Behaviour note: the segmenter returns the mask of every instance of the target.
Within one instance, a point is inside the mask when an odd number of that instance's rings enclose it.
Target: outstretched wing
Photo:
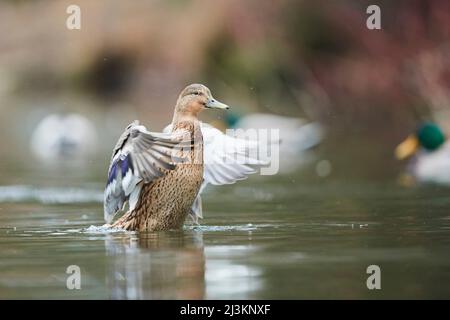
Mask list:
[[[256,168],[263,165],[267,165],[267,161],[259,159],[258,152],[259,145],[258,141],[246,139],[242,139],[227,135],[223,133],[209,124],[201,123],[201,128],[204,146],[203,157],[204,165],[203,182],[198,195],[192,206],[191,216],[197,224],[198,218],[202,218],[202,207],[200,195],[208,184],[219,185],[228,184],[232,184],[239,180],[246,179],[248,175],[256,172]],[[171,126],[164,128],[164,132],[170,132]]]
[[[269,164],[266,160],[260,159],[258,152],[259,144],[257,140],[242,139],[224,134],[219,130],[210,125],[202,123],[201,127],[204,143],[204,165],[203,182],[198,195],[192,207],[191,216],[194,222],[198,224],[198,218],[203,218],[202,211],[201,193],[208,184],[217,185],[232,184],[240,180],[246,179],[249,175],[257,172],[255,168]]]
[[[139,193],[143,184],[149,183],[163,176],[170,170],[175,168],[176,163],[183,162],[183,159],[174,156],[172,151],[176,148],[182,147],[190,141],[185,141],[181,135],[177,135],[166,133],[158,133],[148,132],[144,126],[140,125],[137,120],[128,126],[125,131],[120,137],[113,151],[108,173],[108,179],[104,193],[104,218],[109,223],[117,212],[122,209],[127,201],[129,201],[130,209],[133,209],[139,197]]]
[[[207,124],[202,124],[202,131],[204,142],[204,173],[203,177],[205,186],[209,183],[215,185],[232,184],[239,180],[246,179],[248,175],[256,172],[255,167],[268,164],[258,157],[258,141],[254,140],[243,139],[227,135],[223,133],[219,130]]]

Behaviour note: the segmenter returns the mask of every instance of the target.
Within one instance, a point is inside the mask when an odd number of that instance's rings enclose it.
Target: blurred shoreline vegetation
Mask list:
[[[378,145],[371,155],[374,166],[381,157],[391,162],[393,146],[415,128],[419,118],[435,116],[450,133],[450,123],[445,116],[450,108],[450,64],[449,53],[450,33],[450,3],[444,0],[377,1],[381,8],[382,30],[373,31],[366,28],[366,8],[372,2],[347,0],[335,1],[256,1],[221,0],[217,1],[188,0],[123,2],[115,0],[77,1],[82,11],[82,29],[76,32],[65,29],[66,9],[71,1],[9,1],[0,2],[0,28],[7,31],[0,39],[0,133],[10,137],[17,133],[17,124],[38,108],[53,111],[69,109],[91,116],[105,136],[105,145],[113,143],[121,127],[137,116],[155,131],[171,120],[173,106],[180,89],[188,83],[199,82],[207,84],[217,96],[231,105],[241,114],[263,112],[305,118],[323,123],[329,133],[330,152],[349,139],[359,141],[363,150]],[[220,113],[203,115],[206,121],[222,117]],[[26,122],[31,126],[40,119],[34,118]],[[7,139],[2,139],[1,146],[8,144]]]

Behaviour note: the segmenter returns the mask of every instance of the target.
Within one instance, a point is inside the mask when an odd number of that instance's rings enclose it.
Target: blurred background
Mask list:
[[[208,85],[216,97],[228,103],[239,116],[258,112],[305,119],[321,123],[328,132],[320,149],[326,158],[333,160],[333,175],[344,177],[352,175],[370,178],[391,177],[400,169],[393,156],[394,146],[416,127],[419,118],[434,116],[448,127],[450,72],[449,46],[450,34],[450,4],[446,0],[380,1],[382,30],[367,30],[366,25],[366,9],[371,1],[293,1],[285,0],[273,2],[176,0],[127,2],[110,0],[76,1],[81,9],[81,30],[66,29],[67,7],[74,1],[0,1],[0,27],[3,32],[0,41],[0,130],[1,164],[29,158],[31,136],[41,120],[52,113],[76,113],[91,120],[99,140],[91,159],[105,168],[114,142],[127,124],[138,117],[152,131],[160,130],[171,120],[174,104],[181,89],[189,83],[198,82]],[[203,115],[203,121],[221,120],[225,114],[208,112]]]
[[[402,188],[396,181],[406,164],[394,159],[394,148],[423,121],[433,119],[450,133],[450,2],[446,0],[338,0],[288,0],[270,1],[248,0],[157,0],[135,1],[103,0],[1,0],[0,5],[0,249],[0,298],[272,298],[448,298],[450,227],[448,188]],[[205,195],[203,227],[178,233],[136,235],[106,234],[86,226],[103,224],[102,193],[113,146],[128,123],[138,118],[150,131],[159,131],[171,121],[176,98],[185,85],[198,82],[208,86],[216,98],[232,106],[231,112],[211,111],[202,113],[202,120],[220,127],[278,127],[286,130],[280,175],[268,177],[255,176],[236,185],[210,189]],[[80,265],[85,275],[81,291],[67,291],[65,268],[73,263]],[[383,291],[369,291],[366,286],[366,266],[379,263],[384,273]],[[81,8],[81,30],[66,29],[67,7],[75,3]],[[381,7],[381,30],[368,30],[366,8],[373,3]],[[307,162],[301,147],[292,153],[294,145],[311,147],[313,155]]]

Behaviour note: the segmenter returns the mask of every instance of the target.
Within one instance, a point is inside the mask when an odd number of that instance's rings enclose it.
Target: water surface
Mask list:
[[[255,177],[235,185],[209,189],[204,198],[204,218],[200,226],[188,226],[179,231],[141,233],[117,231],[105,231],[102,227],[102,183],[82,183],[83,179],[65,185],[53,186],[52,177],[47,177],[47,186],[36,186],[42,177],[31,178],[32,185],[18,185],[4,184],[0,189],[0,299],[84,299],[251,299],[370,298],[450,298],[450,204],[449,189],[430,186],[405,188],[389,181],[327,180],[302,181],[296,175],[272,177]],[[66,289],[66,269],[71,264],[81,268],[81,290]],[[368,290],[366,268],[373,263],[381,268],[381,290]]]

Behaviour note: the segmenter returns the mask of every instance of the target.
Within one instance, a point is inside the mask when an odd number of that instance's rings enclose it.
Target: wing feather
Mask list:
[[[198,218],[202,218],[201,201],[200,194],[208,184],[219,185],[232,184],[240,180],[246,179],[249,174],[257,173],[256,168],[268,164],[267,161],[260,159],[258,154],[259,142],[253,140],[241,139],[224,134],[219,130],[205,123],[201,123],[201,127],[204,144],[204,167],[203,182],[199,193],[192,207],[191,216],[196,223]],[[170,132],[171,128],[169,126],[164,129],[164,132]]]
[[[143,184],[150,183],[163,176],[169,171],[174,169],[177,163],[183,162],[183,158],[176,156],[172,156],[174,150],[182,146],[188,145],[193,142],[184,140],[185,136],[178,133],[159,133],[149,132],[144,126],[140,125],[138,121],[133,121],[125,130],[114,147],[108,171],[108,180],[104,194],[104,216],[106,221],[110,222],[118,211],[123,209],[124,205],[128,200],[131,210],[137,202],[140,190]]]

